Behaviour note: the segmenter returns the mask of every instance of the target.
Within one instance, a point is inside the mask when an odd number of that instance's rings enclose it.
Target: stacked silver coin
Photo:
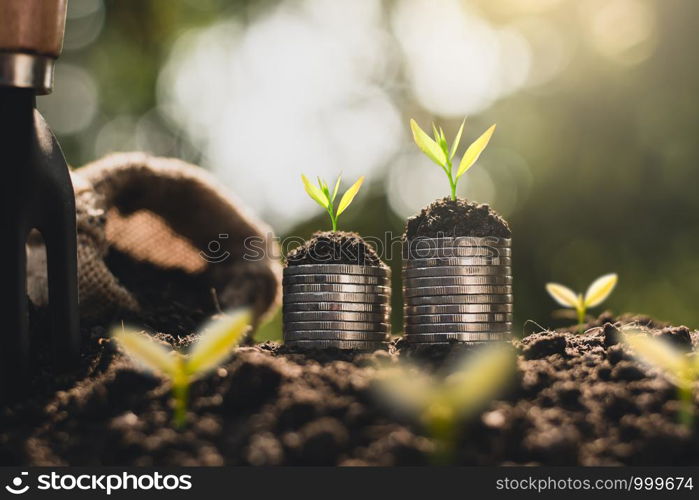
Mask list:
[[[411,343],[446,343],[455,341],[476,344],[510,339],[512,329],[512,304],[511,239],[494,237],[443,237],[439,238],[417,238],[403,244],[403,274],[405,314],[404,332],[406,340]]]
[[[284,270],[283,281],[283,331],[285,344],[312,349],[333,347],[343,349],[375,350],[385,348],[390,334],[391,293],[390,282],[390,268],[384,267],[337,264],[288,265]]]

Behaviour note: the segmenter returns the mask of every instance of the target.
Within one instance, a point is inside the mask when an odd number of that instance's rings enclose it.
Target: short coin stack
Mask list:
[[[511,239],[492,237],[444,237],[440,238],[417,238],[403,244],[403,271],[405,314],[405,339],[411,343],[446,343],[455,341],[474,344],[510,339],[512,327],[512,302]]]
[[[385,348],[390,334],[390,270],[386,267],[352,265],[346,264],[307,264],[289,266],[284,269],[283,286],[283,302],[284,338],[285,344],[310,349],[333,347],[343,349],[373,350]]]

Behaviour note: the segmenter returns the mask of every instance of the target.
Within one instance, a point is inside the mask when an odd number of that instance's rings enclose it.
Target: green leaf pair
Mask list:
[[[578,323],[581,328],[584,323],[588,308],[595,307],[599,305],[607,299],[614,289],[618,281],[618,275],[613,273],[602,276],[596,279],[588,288],[585,294],[577,294],[569,288],[563,285],[556,283],[548,283],[545,288],[554,300],[564,307],[576,310],[578,318]]]
[[[204,328],[204,332],[186,355],[182,354],[155,341],[150,335],[136,330],[122,328],[114,330],[112,337],[121,349],[126,354],[136,363],[145,369],[154,372],[171,381],[173,396],[175,402],[174,423],[177,428],[184,426],[186,419],[188,388],[191,383],[217,367],[229,357],[233,348],[239,343],[251,324],[252,316],[250,310],[244,309],[227,315],[210,323]]]
[[[414,141],[421,151],[444,170],[449,180],[451,189],[451,199],[456,201],[456,188],[458,179],[466,173],[476,162],[488,144],[496,127],[494,124],[468,147],[461,160],[454,176],[452,160],[456,153],[460,143],[465,122],[464,118],[450,149],[442,128],[432,125],[434,138],[432,138],[420,128],[415,120],[411,118],[410,123]]]
[[[354,199],[364,181],[364,176],[360,177],[343,195],[336,210],[335,211],[334,203],[338,193],[341,181],[341,176],[339,176],[331,193],[327,182],[318,177],[318,186],[313,184],[302,174],[302,180],[306,191],[309,196],[328,212],[331,219],[333,232],[337,230],[337,222],[340,215],[347,209]]]

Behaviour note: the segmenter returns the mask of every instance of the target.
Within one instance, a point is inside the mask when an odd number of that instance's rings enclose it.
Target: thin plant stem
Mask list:
[[[184,427],[186,423],[186,416],[188,401],[188,384],[184,383],[175,383],[172,388],[174,403],[173,423],[174,427],[180,429]]]
[[[586,311],[586,309],[582,307],[578,308],[577,307],[578,325],[578,332],[582,334],[584,326]]]
[[[426,425],[426,429],[433,440],[435,448],[431,456],[431,462],[435,465],[447,465],[453,463],[458,435],[456,417],[450,407],[439,405],[433,405],[428,411],[428,413],[423,417]]]
[[[449,176],[449,177],[451,189],[451,199],[452,201],[456,201],[456,181],[455,183],[452,179],[451,172]]]
[[[680,401],[680,407],[678,415],[679,420],[682,425],[689,429],[692,428],[694,421],[694,406],[692,388],[691,384],[681,385],[678,389],[678,397]]]
[[[433,434],[435,449],[431,456],[431,464],[440,466],[449,465],[454,463],[456,451],[457,434],[453,429],[449,429],[442,432]]]
[[[331,219],[332,227],[333,232],[337,231],[337,218],[334,213],[333,210],[335,208],[331,205],[332,206],[328,206],[327,210],[329,214]]]
[[[447,174],[450,185],[451,193],[451,200],[456,202],[456,188],[457,182],[454,180],[452,172],[453,169],[451,161],[447,158],[447,166],[443,167],[446,174]]]

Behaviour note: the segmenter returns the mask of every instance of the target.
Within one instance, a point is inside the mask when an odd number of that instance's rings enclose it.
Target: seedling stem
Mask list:
[[[186,382],[182,382],[173,384],[172,390],[174,403],[173,422],[174,427],[179,428],[183,428],[186,423],[186,415],[188,404],[188,398],[189,388]]]

